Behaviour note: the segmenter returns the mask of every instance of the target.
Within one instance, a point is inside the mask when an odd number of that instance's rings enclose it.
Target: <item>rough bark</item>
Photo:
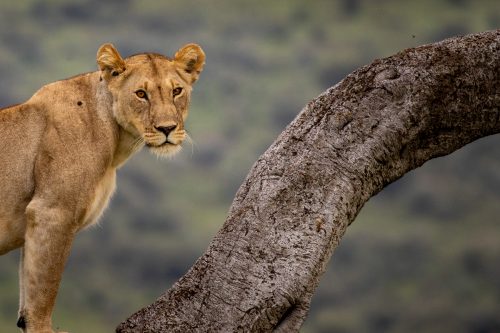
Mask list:
[[[297,332],[306,317],[312,296],[328,261],[343,235],[366,201],[389,184],[430,159],[448,154],[474,140],[500,131],[500,30],[446,40],[433,44],[405,50],[393,56],[378,60],[353,72],[342,81],[309,103],[272,145],[256,162],[236,195],[225,223],[205,253],[175,285],[151,305],[134,314],[117,328],[118,332]]]

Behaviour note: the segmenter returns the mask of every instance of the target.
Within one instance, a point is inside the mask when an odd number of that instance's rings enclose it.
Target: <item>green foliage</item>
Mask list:
[[[207,53],[207,66],[195,88],[188,127],[194,143],[171,161],[158,161],[146,152],[138,154],[119,172],[117,192],[100,225],[78,235],[64,276],[53,324],[73,332],[110,332],[125,316],[151,302],[185,272],[203,251],[222,223],[232,199],[250,166],[308,101],[361,65],[404,49],[456,35],[496,28],[500,23],[500,8],[497,1],[456,0],[399,2],[395,0],[235,1],[116,1],[11,0],[0,3],[0,106],[24,101],[45,83],[95,69],[94,56],[100,44],[112,41],[125,56],[148,50],[172,55],[183,43],[198,42]],[[476,143],[444,159],[435,160],[385,190],[367,205],[346,235],[314,299],[304,332],[500,332],[500,269],[500,248],[496,217],[499,194],[500,145],[496,137]],[[0,327],[15,329],[17,298],[17,253],[0,257]]]

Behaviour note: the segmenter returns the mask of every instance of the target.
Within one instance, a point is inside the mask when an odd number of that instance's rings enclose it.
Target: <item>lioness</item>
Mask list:
[[[52,333],[51,316],[62,272],[76,232],[97,221],[115,188],[116,170],[136,151],[146,144],[157,155],[166,156],[177,152],[187,135],[184,128],[193,84],[204,67],[205,54],[197,44],[188,44],[177,51],[173,59],[157,54],[145,53],[123,59],[112,44],[103,44],[97,52],[98,71],[45,85],[26,102],[0,110],[0,255],[21,246],[20,281],[20,303],[18,325],[25,333]]]

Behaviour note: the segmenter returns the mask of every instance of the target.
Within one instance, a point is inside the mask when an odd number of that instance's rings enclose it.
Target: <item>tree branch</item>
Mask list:
[[[378,60],[357,70],[308,104],[265,153],[256,162],[236,195],[227,219],[205,253],[175,285],[151,305],[134,314],[117,328],[118,332],[297,332],[308,313],[310,301],[328,261],[346,230],[367,200],[389,184],[430,159],[448,154],[470,142],[500,131],[500,30],[446,40],[433,44],[405,50],[393,56]]]

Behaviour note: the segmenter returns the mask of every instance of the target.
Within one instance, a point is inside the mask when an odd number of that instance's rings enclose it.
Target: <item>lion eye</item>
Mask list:
[[[174,88],[172,92],[172,93],[174,97],[181,94],[181,93],[183,89],[180,87],[176,87],[178,88]]]
[[[142,99],[147,99],[147,96],[145,91],[143,90],[137,90],[135,93],[137,97],[141,98]]]

